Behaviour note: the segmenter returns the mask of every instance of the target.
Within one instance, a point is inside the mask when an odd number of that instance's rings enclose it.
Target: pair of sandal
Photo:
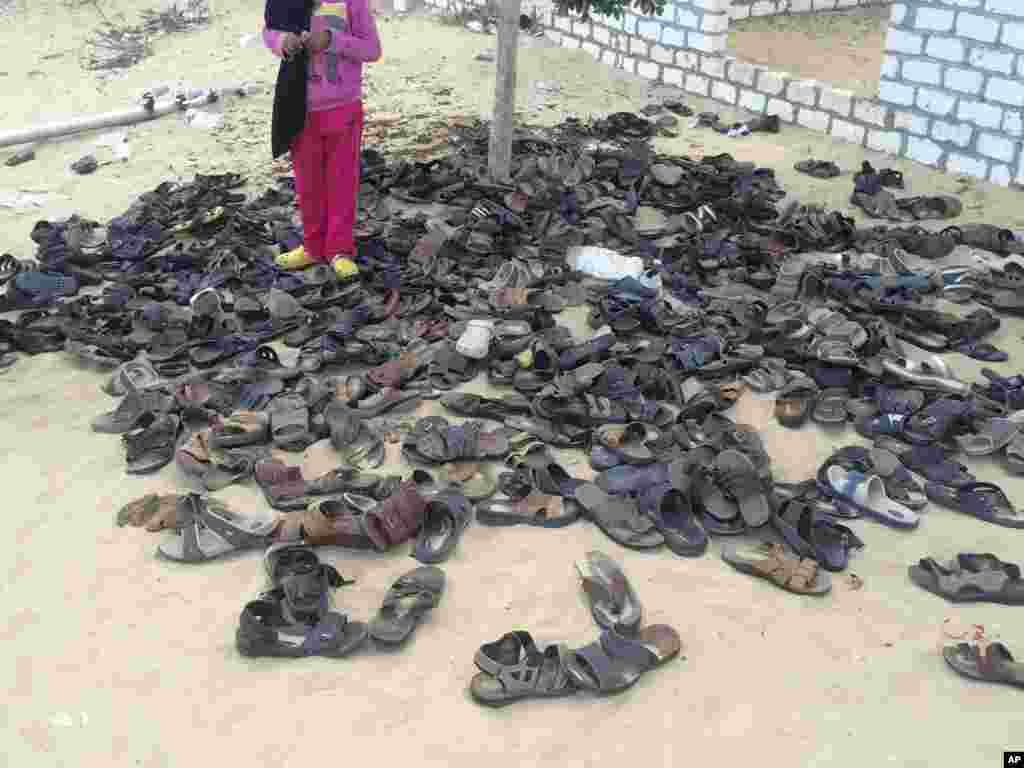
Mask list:
[[[368,624],[351,621],[343,614],[328,610],[330,588],[347,584],[333,567],[321,564],[314,552],[306,545],[284,544],[269,548],[265,560],[274,588],[243,608],[235,644],[245,656],[302,657],[319,655],[336,658],[347,656],[365,643],[371,636],[377,643],[393,647],[406,641],[420,622],[438,605],[445,588],[445,575],[440,569],[428,566],[415,569],[401,577],[390,588],[376,617]]]
[[[527,631],[510,632],[495,642],[482,645],[474,659],[479,671],[470,682],[470,693],[477,702],[490,706],[502,706],[527,698],[553,698],[571,695],[583,690],[606,694],[622,692],[632,686],[646,673],[679,656],[683,644],[676,630],[666,625],[653,625],[641,628],[642,610],[639,600],[622,570],[614,561],[599,552],[589,552],[583,562],[577,565],[594,619],[604,631],[598,640],[577,650],[570,650],[561,645],[552,645],[541,651]]]

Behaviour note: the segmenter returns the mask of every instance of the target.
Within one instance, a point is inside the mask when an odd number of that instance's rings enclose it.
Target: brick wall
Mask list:
[[[904,154],[916,161],[1006,184],[1013,180],[1024,184],[1024,158],[1020,155],[1024,128],[1024,0],[904,0],[893,6],[878,99],[894,111],[894,118],[906,131]]]
[[[757,17],[774,15],[843,10],[859,7],[890,4],[894,0],[733,0],[729,10],[729,15],[734,19],[744,19],[752,16]]]
[[[795,124],[873,149],[957,173],[988,179],[1000,185],[1024,184],[1024,0],[897,0],[892,6],[886,57],[881,68],[878,98],[864,98],[821,82],[799,78],[739,60],[725,53],[732,0],[672,0],[657,18],[627,14],[621,19],[595,16],[588,20],[551,13],[544,34],[561,47],[583,50],[609,66],[756,113],[777,115],[785,123]],[[481,0],[425,0],[450,12],[481,4]],[[787,0],[791,6],[802,0]]]

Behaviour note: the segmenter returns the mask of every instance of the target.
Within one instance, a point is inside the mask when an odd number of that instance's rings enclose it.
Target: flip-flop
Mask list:
[[[638,629],[642,621],[643,609],[638,597],[620,566],[613,559],[598,551],[588,551],[584,559],[574,564],[581,581],[581,587],[589,602],[593,618],[598,625],[605,629],[616,628],[625,633],[633,633]]]
[[[445,588],[445,573],[434,566],[423,566],[407,573],[394,582],[389,590],[377,615],[369,624],[369,634],[377,641],[386,645],[397,645],[407,640],[424,617],[438,605]]]
[[[630,499],[610,496],[593,483],[583,483],[575,489],[573,498],[582,506],[586,516],[596,524],[610,538],[623,546],[636,549],[649,549],[661,546],[665,541],[664,536],[657,530],[652,521],[641,514],[635,502]]]
[[[964,643],[944,647],[943,656],[949,666],[963,676],[982,681],[1002,683],[1024,688],[1024,665],[1016,661],[1005,645],[1000,642],[996,642],[983,646]]]
[[[904,505],[889,499],[882,479],[877,475],[867,475],[854,471],[848,471],[839,465],[830,465],[827,470],[825,482],[819,482],[819,486],[823,492],[857,508],[865,515],[896,528],[905,529],[917,528],[920,519],[917,514]]]

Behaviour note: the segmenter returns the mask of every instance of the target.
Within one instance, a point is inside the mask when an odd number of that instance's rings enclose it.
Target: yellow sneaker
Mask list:
[[[520,368],[524,369],[530,369],[533,365],[533,351],[529,348],[519,353],[515,358]]]
[[[303,269],[316,263],[315,260],[308,256],[305,251],[302,245],[290,251],[278,255],[275,259],[276,265],[284,269]]]
[[[337,257],[332,261],[332,265],[337,276],[342,279],[351,278],[359,273],[358,267],[352,259],[345,257]]]

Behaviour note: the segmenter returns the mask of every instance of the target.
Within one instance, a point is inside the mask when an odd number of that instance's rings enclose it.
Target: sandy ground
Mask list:
[[[154,558],[156,536],[113,527],[115,510],[140,494],[186,487],[176,468],[146,479],[125,477],[119,440],[89,432],[89,419],[115,404],[99,391],[100,373],[74,367],[60,355],[43,355],[0,375],[0,423],[9,442],[2,465],[15,532],[6,562],[3,685],[8,694],[2,724],[7,765],[291,765],[349,760],[467,767],[485,757],[495,766],[585,766],[632,759],[655,765],[745,763],[773,766],[996,765],[1002,750],[1018,745],[1015,690],[967,683],[947,669],[937,651],[947,634],[977,623],[1024,655],[1024,613],[995,605],[955,607],[910,585],[905,567],[925,556],[949,557],[958,551],[991,551],[1011,560],[1022,551],[1018,534],[932,508],[916,533],[900,533],[867,521],[853,524],[868,546],[851,568],[865,584],[853,591],[842,574],[826,600],[801,599],[732,571],[712,552],[698,561],[624,551],[586,522],[560,531],[471,527],[446,569],[449,588],[439,608],[403,652],[361,654],[348,660],[256,661],[239,658],[232,643],[238,612],[266,584],[258,553],[198,567],[177,566]],[[685,658],[651,675],[619,698],[526,703],[499,712],[477,708],[466,695],[476,646],[512,629],[527,628],[542,640],[586,644],[596,633],[579,593],[571,561],[594,547],[621,558],[644,603],[648,622],[674,624],[685,642]],[[122,107],[153,82],[181,77],[201,85],[237,77],[270,82],[274,64],[260,49],[239,49],[238,38],[258,24],[258,9],[220,0],[213,28],[159,43],[154,57],[105,85],[78,70],[75,55],[95,13],[45,3],[0,28],[0,43],[20,55],[5,58],[5,93],[35,70],[30,95],[3,101],[0,125],[5,129],[70,114]],[[132,156],[89,177],[72,177],[66,169],[96,138],[81,137],[41,147],[36,162],[0,172],[0,189],[35,189],[53,195],[43,208],[0,212],[0,249],[28,256],[32,221],[79,211],[100,219],[119,213],[142,190],[191,171],[245,170],[258,180],[268,178],[269,95],[227,102],[221,132],[192,129],[173,117],[127,130]],[[385,60],[372,69],[369,111],[400,114],[413,135],[447,112],[475,115],[489,106],[494,66],[473,59],[495,41],[420,17],[382,22]],[[783,183],[796,197],[844,208],[851,180],[817,181],[789,171],[795,161],[813,154],[855,169],[863,152],[810,132],[787,128],[781,135],[730,140],[709,132],[683,130],[679,139],[659,141],[663,150],[694,155],[724,151],[777,168]],[[530,80],[556,80],[563,90],[542,119],[641,106],[650,96],[648,84],[609,72],[582,54],[534,45],[520,52],[523,105]],[[793,434],[770,423],[770,402],[749,396],[737,407],[736,418],[762,427],[781,479],[802,480],[834,447],[858,441],[852,430],[831,434],[812,426]],[[404,548],[383,557],[324,550],[324,557],[358,583],[339,592],[337,605],[357,619],[372,616],[391,581],[414,564]],[[968,210],[963,219],[1023,225],[1019,193],[954,179],[899,160],[912,192],[962,191]],[[971,462],[982,479],[998,481],[1022,504],[1024,486],[993,463]],[[1021,360],[1021,324],[1012,320],[993,340]],[[230,488],[221,494],[243,510],[263,502],[253,486]],[[958,356],[951,361],[966,379],[976,378],[978,366]],[[588,333],[578,311],[562,317],[581,339]],[[580,456],[564,456],[574,473],[585,474]],[[439,88],[451,88],[447,104],[434,102]]]
[[[827,82],[863,96],[876,97],[890,13],[888,6],[837,12],[756,17],[732,22],[728,41],[733,54],[741,59],[806,78]]]

